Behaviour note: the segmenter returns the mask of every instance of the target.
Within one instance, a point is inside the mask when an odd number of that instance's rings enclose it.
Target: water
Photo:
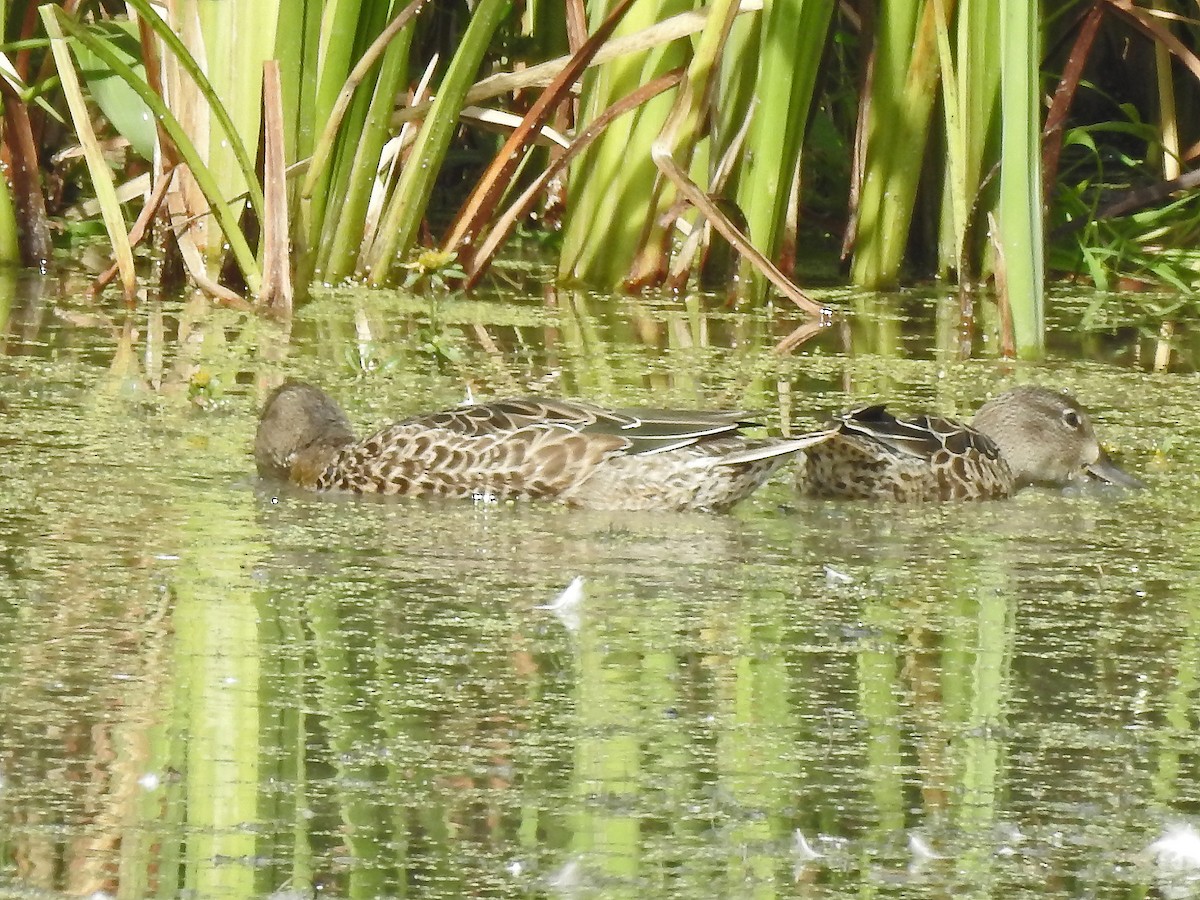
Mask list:
[[[677,301],[625,302],[567,294],[512,303],[441,303],[338,292],[307,308],[290,332],[194,304],[154,307],[125,321],[70,302],[64,294],[17,301],[0,366],[0,890],[12,896],[568,896],[572,897],[855,896],[1104,897],[1189,896],[1191,869],[1162,884],[1150,845],[1166,832],[1187,857],[1200,816],[1197,725],[1200,654],[1195,378],[1185,334],[1164,371],[1153,371],[1157,325],[1081,332],[1091,299],[1065,304],[1050,363],[1015,366],[982,356],[957,362],[952,303],[912,298],[901,317],[865,317],[782,358],[768,351],[795,324]],[[257,408],[272,382],[287,373],[327,386],[361,426],[463,399],[535,390],[616,404],[755,407],[775,426],[806,429],[837,408],[878,398],[962,415],[1013,378],[1070,386],[1094,411],[1103,440],[1150,491],[1027,491],[1008,503],[911,507],[801,501],[781,477],[729,515],[596,513],[541,505],[386,502],[301,495],[257,482],[249,452]],[[579,577],[571,615],[547,607]]]

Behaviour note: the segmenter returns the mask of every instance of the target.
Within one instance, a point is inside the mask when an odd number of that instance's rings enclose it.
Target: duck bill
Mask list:
[[[1087,466],[1086,470],[1091,476],[1111,484],[1133,489],[1146,489],[1146,484],[1139,479],[1125,472],[1116,466],[1102,449],[1099,456],[1095,462]]]

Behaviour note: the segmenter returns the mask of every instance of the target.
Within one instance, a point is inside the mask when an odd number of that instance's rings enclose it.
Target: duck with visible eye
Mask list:
[[[1132,488],[1144,488],[1143,482],[1117,468],[1101,447],[1087,413],[1071,395],[1037,385],[1022,385],[1003,393],[984,404],[970,424],[928,415],[905,419],[896,418],[881,405],[863,407],[834,418],[824,440],[803,451],[796,481],[801,492],[809,496],[914,501],[997,499],[1007,497],[1023,486],[1036,484],[1061,485],[1088,478]]]

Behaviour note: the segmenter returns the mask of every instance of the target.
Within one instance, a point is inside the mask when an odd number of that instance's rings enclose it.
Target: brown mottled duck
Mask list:
[[[797,472],[797,486],[804,495],[827,498],[889,499],[903,502],[994,499],[1007,497],[1023,486],[1034,484],[1063,485],[1078,479],[1091,478],[1128,487],[1144,487],[1143,483],[1114,465],[1100,446],[1088,414],[1072,396],[1042,386],[1024,385],[1006,391],[986,403],[969,424],[928,414],[901,420],[879,405],[857,408],[834,419],[824,437],[805,450]]]
[[[741,432],[747,424],[743,413],[658,410],[609,410],[579,402],[538,398],[509,399],[416,416],[385,426],[362,440],[356,438],[346,414],[326,393],[309,384],[289,381],[272,393],[264,406],[256,435],[255,454],[258,472],[311,490],[453,498],[553,499],[573,506],[612,509],[724,511],[750,494],[793,454],[824,437],[824,433],[790,440],[745,437]]]

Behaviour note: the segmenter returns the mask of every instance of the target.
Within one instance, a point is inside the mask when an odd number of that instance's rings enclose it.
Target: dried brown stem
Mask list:
[[[291,277],[289,241],[288,200],[284,151],[285,140],[282,93],[278,60],[264,61],[263,103],[264,107],[264,151],[263,174],[264,185],[263,272],[259,301],[278,317],[285,318],[291,316],[293,305],[293,286]]]
[[[148,200],[143,206],[129,233],[129,244],[135,246],[144,239],[148,226],[161,207],[172,182],[173,170],[167,170],[159,179]],[[114,262],[108,269],[95,279],[88,290],[88,294],[93,297],[97,296],[112,282],[119,272],[119,266]]]
[[[642,86],[610,107],[597,117],[575,139],[567,150],[546,169],[496,221],[472,258],[465,285],[468,289],[475,286],[494,258],[499,248],[510,235],[517,222],[529,209],[544,186],[595,140],[612,121],[679,83],[682,77],[680,69],[661,76]]]
[[[602,47],[635,0],[620,0],[606,19],[539,96],[499,152],[460,211],[444,243],[446,249],[458,252],[467,264],[471,264],[469,246],[492,215],[534,138],[569,92],[592,58]]]
[[[1097,2],[1088,11],[1081,24],[1054,95],[1043,129],[1042,158],[1044,203],[1049,204],[1056,183],[1065,123],[1105,13],[1106,4]]]
[[[0,80],[0,90],[3,96],[5,128],[4,139],[8,146],[11,163],[11,178],[19,232],[18,239],[23,265],[42,268],[48,263],[52,248],[45,201],[40,179],[40,169],[36,144],[33,137],[28,108],[5,78]]]

